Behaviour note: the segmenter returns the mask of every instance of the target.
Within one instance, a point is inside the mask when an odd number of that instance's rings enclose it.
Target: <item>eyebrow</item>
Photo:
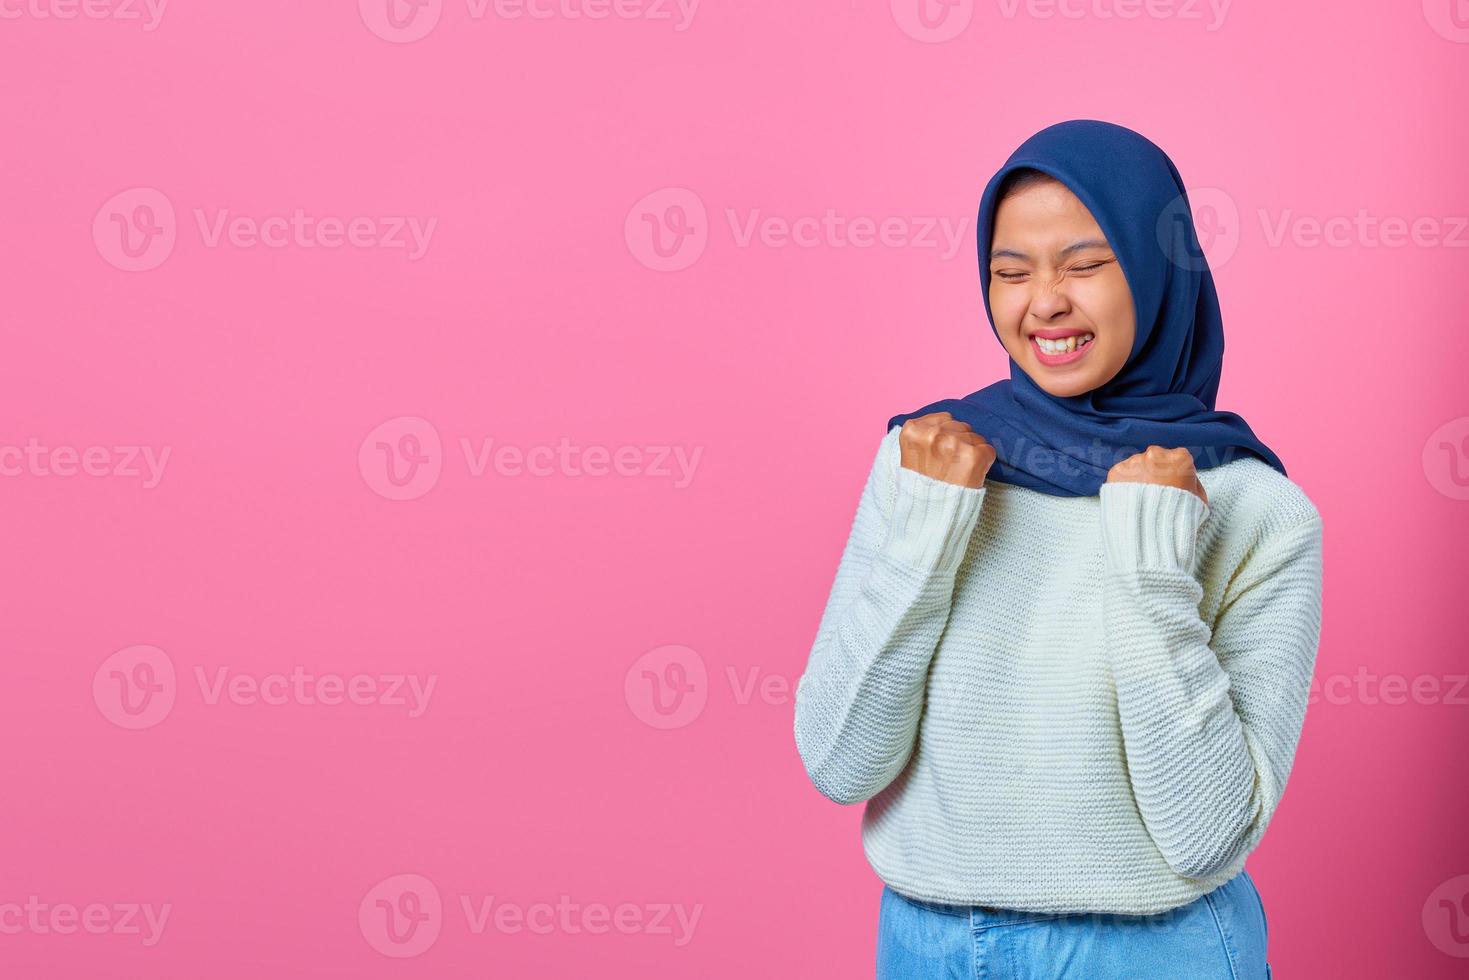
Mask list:
[[[1074,242],[1060,250],[1059,256],[1064,257],[1074,252],[1089,248],[1110,248],[1109,242],[1099,239],[1087,239]],[[993,252],[991,256],[992,260],[1005,257],[1013,258],[1029,262],[1030,256],[1023,252],[1013,249],[1001,249]]]

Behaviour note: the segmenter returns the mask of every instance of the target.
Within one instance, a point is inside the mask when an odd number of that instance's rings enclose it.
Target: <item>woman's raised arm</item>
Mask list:
[[[1306,500],[1265,533],[1232,576],[1213,629],[1199,617],[1202,588],[1191,572],[1197,532],[1209,507],[1192,493],[1175,487],[1141,483],[1106,483],[1101,490],[1101,514],[1105,554],[1104,620],[1130,777],[1140,814],[1162,856],[1176,873],[1193,879],[1217,874],[1248,854],[1259,842],[1283,794],[1302,727],[1319,639],[1322,613],[1322,521]]]
[[[899,427],[894,426],[883,439],[862,494],[808,663],[796,689],[794,733],[807,774],[820,792],[837,803],[852,804],[875,796],[899,774],[912,753],[930,661],[948,618],[956,573],[982,505],[985,489],[944,482],[900,465]]]

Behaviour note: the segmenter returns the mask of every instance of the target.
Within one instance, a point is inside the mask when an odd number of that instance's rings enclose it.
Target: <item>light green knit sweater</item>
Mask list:
[[[1096,497],[1060,497],[990,480],[980,490],[948,484],[901,467],[895,426],[880,444],[795,701],[795,741],[809,777],[820,792],[840,804],[868,801],[861,821],[864,852],[875,873],[895,890],[922,900],[1038,911],[1156,913],[1187,903],[1236,875],[1260,840],[1283,795],[1302,725],[1321,627],[1322,525],[1317,509],[1297,485],[1252,456],[1199,472],[1210,504],[1179,488],[1139,483],[1107,483]]]

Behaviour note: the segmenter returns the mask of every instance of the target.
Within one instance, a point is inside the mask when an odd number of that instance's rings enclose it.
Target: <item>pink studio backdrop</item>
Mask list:
[[[1183,171],[1219,282],[1230,343],[1220,404],[1248,418],[1324,512],[1328,559],[1319,682],[1285,803],[1250,867],[1265,898],[1278,977],[1458,977],[1469,963],[1469,863],[1462,747],[1469,715],[1460,577],[1469,500],[1463,95],[1469,82],[1469,22],[1451,1],[1328,4],[1003,0],[994,3],[514,0],[211,1],[0,0],[0,258],[3,262],[0,459],[5,551],[0,976],[36,978],[869,977],[881,884],[861,856],[858,807],[838,808],[808,784],[792,740],[793,697],[870,459],[889,415],[1002,377],[1005,360],[982,318],[972,221],[984,180],[1023,137],[1065,117],[1102,117],[1160,142]]]

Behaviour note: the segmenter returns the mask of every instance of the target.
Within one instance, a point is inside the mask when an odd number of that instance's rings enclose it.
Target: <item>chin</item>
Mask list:
[[[1095,381],[1092,372],[1068,374],[1062,370],[1037,363],[1022,362],[1022,365],[1027,375],[1043,390],[1056,397],[1068,397],[1080,394],[1098,387],[1100,383]]]
[[[1082,394],[1098,386],[1084,381],[1067,381],[1058,383],[1053,380],[1048,382],[1038,380],[1037,384],[1050,394],[1057,397],[1070,397]]]

